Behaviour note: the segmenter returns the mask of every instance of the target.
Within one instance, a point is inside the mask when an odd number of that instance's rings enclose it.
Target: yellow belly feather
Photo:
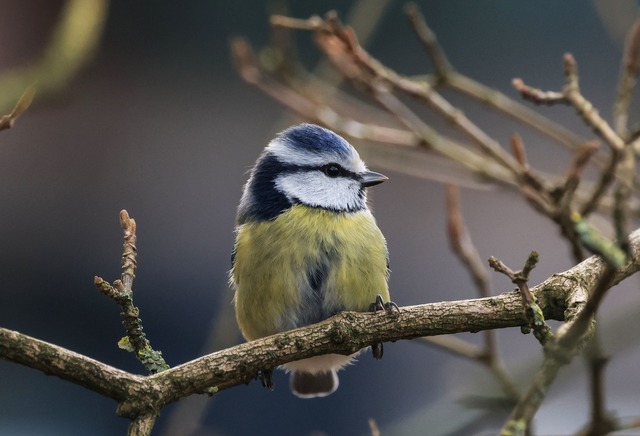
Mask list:
[[[300,205],[294,205],[271,222],[250,222],[240,225],[237,230],[235,263],[231,272],[232,280],[236,290],[235,299],[237,319],[244,337],[248,340],[266,336],[298,326],[298,309],[301,303],[300,287],[308,284],[308,270],[324,257],[329,258],[331,266],[328,270],[324,298],[347,310],[366,311],[379,293],[386,302],[390,299],[387,284],[386,243],[370,212],[336,213]]]

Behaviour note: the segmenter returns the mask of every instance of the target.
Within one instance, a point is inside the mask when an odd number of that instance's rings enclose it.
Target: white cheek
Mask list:
[[[316,207],[321,207],[339,210],[351,211],[358,210],[365,208],[366,204],[364,196],[361,198],[359,194],[360,188],[360,184],[355,180],[343,177],[329,178],[319,171],[309,171],[309,172],[285,174],[276,178],[275,183],[276,188],[282,192],[291,200],[297,199],[304,204]]]

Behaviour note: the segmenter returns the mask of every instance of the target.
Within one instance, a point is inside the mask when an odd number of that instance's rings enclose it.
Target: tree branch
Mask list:
[[[434,303],[400,308],[399,313],[371,313],[343,312],[321,323],[249,342],[214,353],[146,377],[128,373],[68,350],[7,329],[0,328],[0,357],[76,383],[119,402],[118,414],[133,419],[158,412],[163,406],[213,386],[215,392],[250,382],[260,370],[269,369],[292,361],[328,353],[350,354],[374,343],[437,335],[521,326],[527,324],[519,292],[508,292],[494,297]],[[606,263],[595,255],[567,271],[554,275],[532,289],[545,318],[558,320],[573,319],[583,310],[590,296],[596,289],[606,269]],[[631,234],[630,240],[634,253],[633,261],[617,272],[608,286],[612,286],[634,273],[640,268],[640,229]]]

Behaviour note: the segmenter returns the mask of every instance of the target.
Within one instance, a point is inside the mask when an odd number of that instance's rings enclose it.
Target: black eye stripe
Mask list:
[[[347,178],[351,178],[355,180],[359,180],[359,176],[355,173],[346,169],[340,165],[336,163],[331,163],[318,167],[309,167],[312,169],[319,170],[329,177],[334,178],[340,177]]]
[[[288,174],[305,171],[320,171],[325,174],[327,174],[325,170],[328,167],[334,165],[339,168],[339,173],[335,176],[328,176],[331,177],[341,177],[350,178],[356,180],[360,180],[360,176],[356,173],[348,170],[337,163],[329,163],[321,166],[303,165],[299,165],[288,163],[281,162],[278,158],[279,164],[279,171],[275,172],[278,174]]]

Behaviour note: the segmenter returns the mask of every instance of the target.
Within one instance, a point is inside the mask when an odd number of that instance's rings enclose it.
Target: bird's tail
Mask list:
[[[314,374],[306,372],[296,371],[292,371],[290,378],[290,387],[292,392],[297,396],[301,398],[308,398],[323,397],[331,394],[338,388],[339,382],[337,374],[335,370],[331,370],[324,372],[319,372]]]

